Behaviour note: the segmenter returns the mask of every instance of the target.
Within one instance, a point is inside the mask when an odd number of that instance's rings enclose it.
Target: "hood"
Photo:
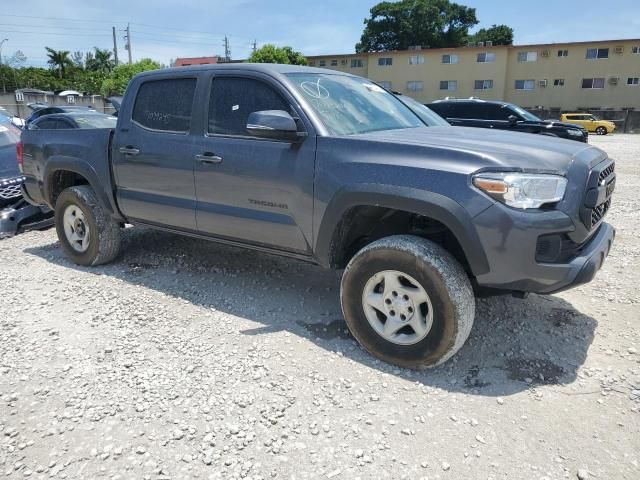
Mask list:
[[[424,127],[373,132],[352,136],[362,140],[373,141],[388,145],[398,151],[398,145],[423,147],[428,155],[448,162],[450,168],[469,173],[484,169],[511,170],[565,174],[578,155],[591,164],[606,158],[605,152],[587,144],[548,136],[471,127]]]
[[[540,122],[546,125],[554,126],[559,127],[571,129],[586,130],[581,126],[576,124],[568,123],[552,120],[548,120]]]

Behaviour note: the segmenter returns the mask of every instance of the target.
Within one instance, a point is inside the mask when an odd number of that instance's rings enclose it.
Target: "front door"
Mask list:
[[[117,198],[121,211],[128,219],[180,229],[196,230],[193,138],[190,134],[194,98],[197,78],[171,78],[148,81],[141,84],[137,92],[133,109],[122,111],[120,115],[128,115],[129,120],[119,122],[112,149],[114,172],[118,186]]]
[[[256,111],[269,110],[286,110],[296,118],[297,114],[287,92],[267,77],[226,74],[216,74],[211,81],[205,136],[198,137],[196,144],[196,156],[195,175],[197,202],[196,218],[199,232],[209,235],[305,254],[309,253],[312,234],[313,182],[315,155],[315,139],[312,135],[299,143],[270,140],[250,136],[246,129],[249,114]],[[299,120],[300,129],[305,128]]]

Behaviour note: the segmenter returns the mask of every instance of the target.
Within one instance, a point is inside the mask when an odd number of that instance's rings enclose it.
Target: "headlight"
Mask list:
[[[570,136],[583,136],[583,134],[581,130],[569,129],[567,131]]]
[[[500,173],[482,173],[473,176],[473,184],[493,198],[502,202],[511,207],[524,209],[531,208],[538,208],[546,204],[557,202],[563,198],[568,180],[561,176],[546,174]]]

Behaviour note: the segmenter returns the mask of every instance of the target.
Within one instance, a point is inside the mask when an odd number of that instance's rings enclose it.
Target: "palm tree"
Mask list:
[[[103,73],[107,73],[111,71],[114,66],[114,62],[111,58],[111,52],[108,50],[104,50],[94,47],[94,54],[87,53],[87,59],[85,65],[88,70],[95,71]]]
[[[62,50],[57,51],[46,46],[45,48],[47,52],[48,60],[48,64],[54,68],[58,70],[59,79],[63,79],[64,74],[67,67],[71,67],[73,63],[70,57],[70,52]]]

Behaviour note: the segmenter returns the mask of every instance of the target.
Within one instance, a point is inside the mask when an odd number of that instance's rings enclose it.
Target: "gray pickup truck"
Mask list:
[[[611,248],[615,230],[603,220],[610,206],[615,182],[614,162],[599,148],[566,140],[432,123],[378,85],[360,77],[319,69],[279,65],[230,64],[159,70],[140,74],[131,81],[123,100],[115,130],[26,130],[22,136],[24,195],[32,201],[54,207],[58,238],[67,255],[79,265],[99,265],[117,257],[122,225],[130,223],[287,256],[343,271],[340,295],[344,316],[350,331],[366,350],[385,361],[415,369],[442,363],[460,349],[469,335],[475,316],[475,295],[557,292],[592,280]]]

